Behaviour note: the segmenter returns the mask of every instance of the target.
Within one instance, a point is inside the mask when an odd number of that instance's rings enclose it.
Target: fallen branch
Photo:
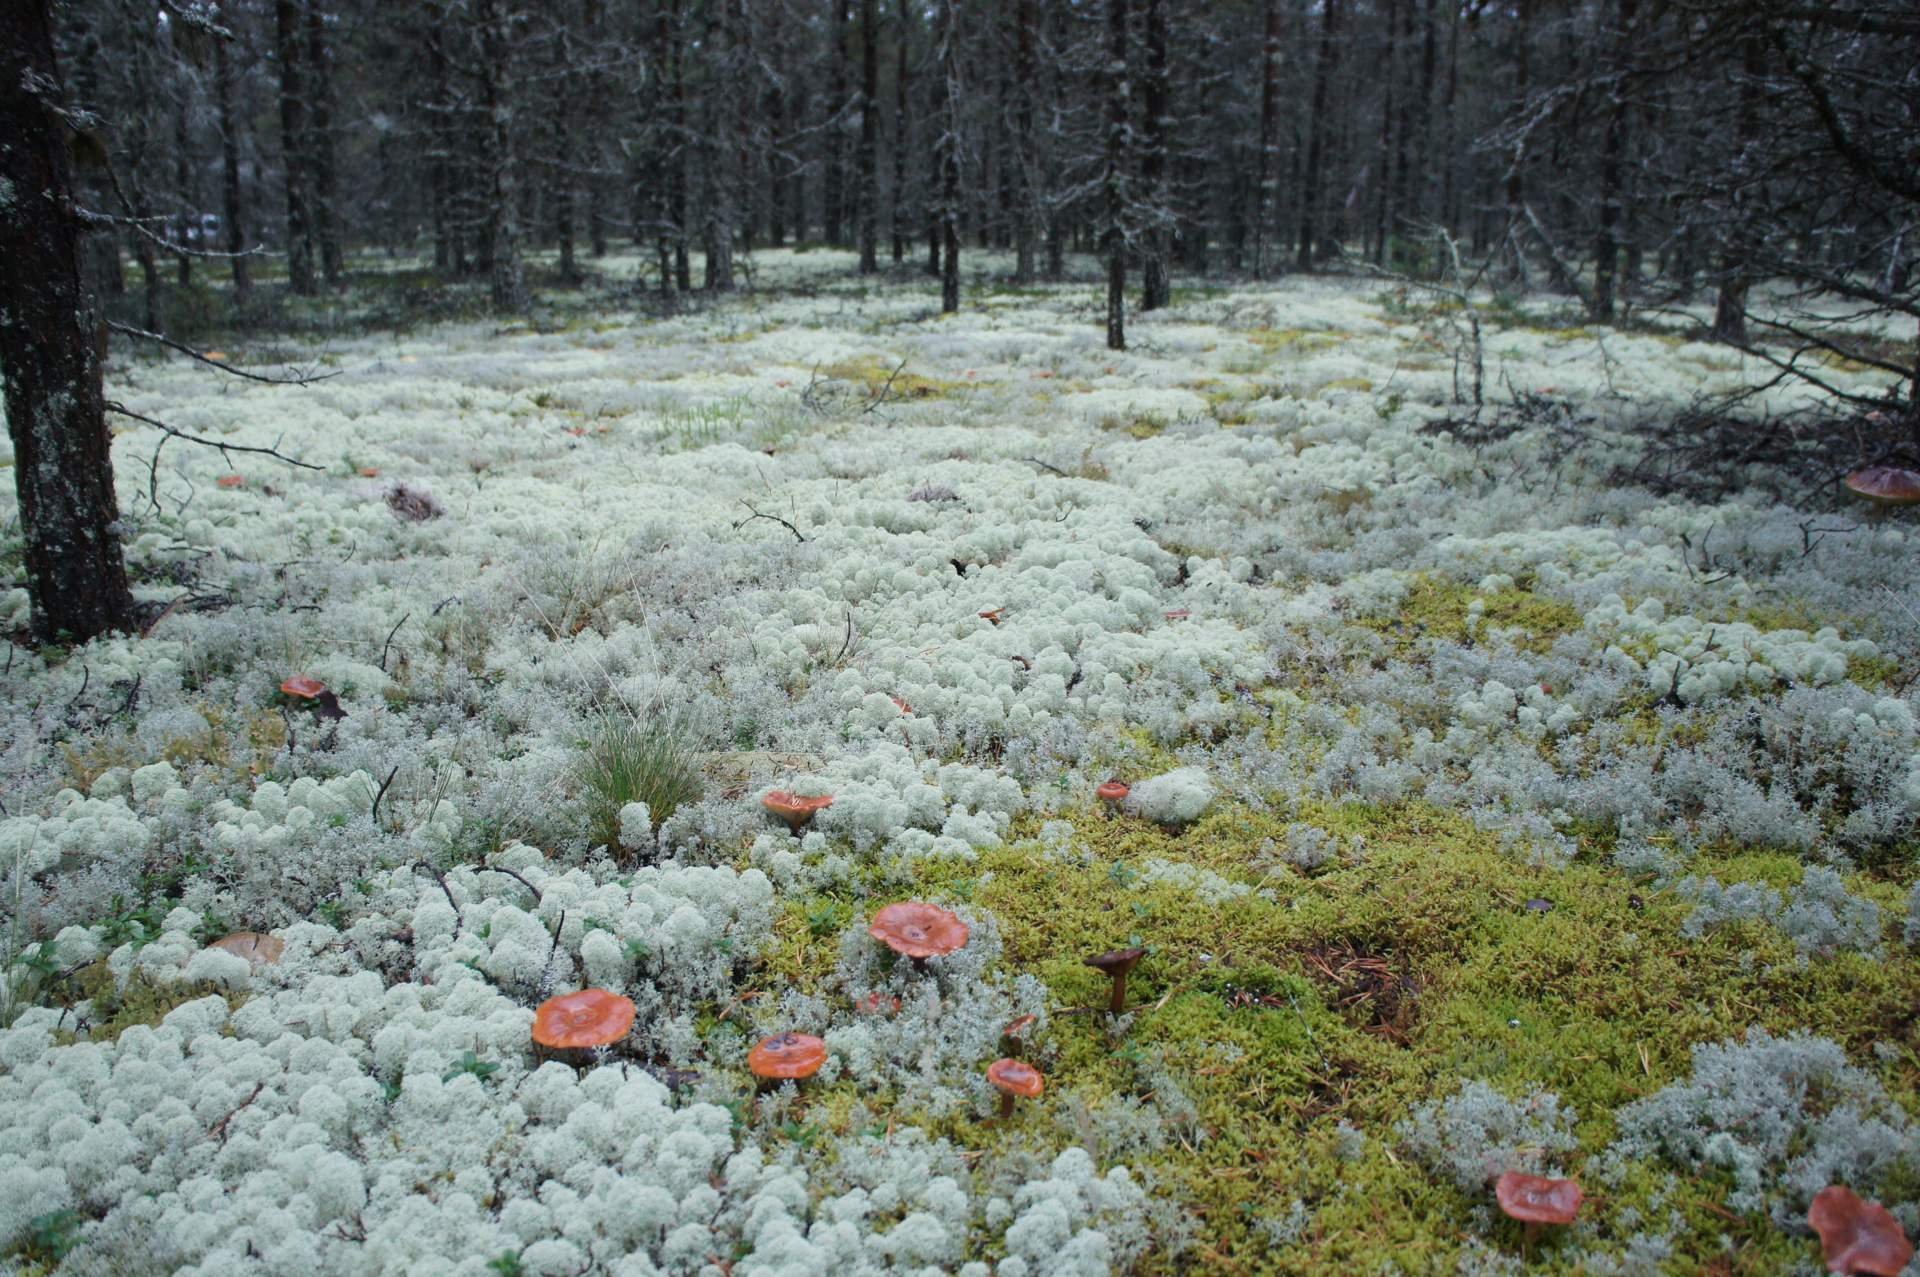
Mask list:
[[[313,384],[337,376],[338,372],[315,374],[296,372],[291,377],[279,378],[251,372],[215,359],[182,343],[158,333],[109,320],[105,324],[110,330],[132,337],[153,342],[186,355],[199,362],[234,376],[264,384],[301,386]]]

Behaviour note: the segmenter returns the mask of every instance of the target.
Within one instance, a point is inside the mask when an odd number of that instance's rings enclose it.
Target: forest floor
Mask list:
[[[1769,372],[1674,313],[1623,330],[1587,327],[1547,298],[1483,299],[1479,384],[1463,310],[1377,280],[1309,278],[1184,290],[1105,351],[1092,281],[1020,289],[980,276],[951,317],[921,276],[860,280],[847,254],[766,252],[752,292],[667,311],[652,295],[543,289],[532,320],[450,316],[429,272],[367,269],[345,296],[288,307],[278,335],[226,334],[217,360],[329,375],[306,387],[244,383],[178,357],[116,356],[108,397],[191,434],[312,464],[118,434],[116,472],[147,632],[65,652],[10,645],[0,689],[0,852],[12,865],[0,1072],[0,1272],[523,1273],[1089,1272],[1763,1274],[1821,1271],[1806,1204],[1826,1182],[1846,1182],[1920,1230],[1920,745],[1914,520],[1848,507],[1818,397],[1783,383],[1740,410],[1800,424],[1785,445],[1735,459],[1679,455],[1663,425]],[[639,1004],[633,1033],[597,1059],[541,1059],[527,1035],[541,1001],[591,983]],[[897,963],[866,934],[877,908],[907,898],[952,907],[973,931],[953,956]],[[1497,1211],[1489,1182],[1507,1169],[1578,1177],[1587,1199],[1572,1225],[1527,1230]],[[830,1063],[805,1084],[757,1088],[747,1049],[786,1029],[825,1037]],[[1003,1121],[983,1072],[1022,1013],[1019,1049],[1048,1083]],[[770,788],[836,797],[800,838],[760,810]],[[1091,954],[1144,947],[1117,1017]],[[239,929],[285,942],[272,964],[205,948]],[[296,673],[324,681],[344,718],[279,690]],[[1866,394],[1875,374],[1831,366],[1834,381]],[[11,590],[0,620],[24,627],[25,591]],[[1111,777],[1135,786],[1118,807],[1094,794]],[[20,578],[11,510],[0,565]]]

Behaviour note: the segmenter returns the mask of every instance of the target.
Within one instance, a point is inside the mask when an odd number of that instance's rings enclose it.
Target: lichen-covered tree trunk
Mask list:
[[[213,40],[217,119],[222,141],[222,193],[226,251],[231,254],[230,261],[235,299],[243,303],[251,294],[250,262],[244,254],[246,243],[240,160],[240,122],[235,104],[236,82],[232,57],[225,39]]]
[[[339,283],[343,266],[337,192],[337,168],[333,133],[334,95],[331,63],[325,33],[325,17],[320,0],[306,0],[306,33],[311,95],[308,153],[313,171],[312,206],[314,235],[319,251],[323,278],[330,287]]]
[[[941,193],[938,223],[942,262],[942,312],[957,313],[959,302],[960,119],[960,101],[956,0],[945,0],[940,9],[939,54],[939,72],[942,83],[942,106],[939,125],[941,131],[938,147],[941,178]]]
[[[1335,50],[1335,39],[1338,21],[1338,0],[1326,0],[1323,10],[1308,128],[1307,156],[1301,198],[1301,215],[1298,239],[1297,266],[1302,271],[1312,269],[1318,246],[1318,218],[1322,196],[1322,168],[1326,151],[1326,137],[1329,130],[1328,101]]]
[[[1265,0],[1263,18],[1260,128],[1257,185],[1257,202],[1254,226],[1253,270],[1256,278],[1265,278],[1269,266],[1267,240],[1277,214],[1280,146],[1279,75],[1282,57],[1282,18],[1279,0]]]
[[[116,527],[118,514],[104,413],[98,340],[81,280],[81,223],[71,197],[72,179],[64,123],[56,113],[59,80],[47,0],[17,0],[0,8],[0,263],[0,373],[11,441],[33,635],[40,642],[82,642],[108,632],[131,628],[134,610]]]
[[[1141,165],[1142,197],[1146,204],[1147,223],[1142,236],[1142,312],[1164,308],[1170,301],[1170,268],[1173,210],[1169,176],[1168,135],[1172,105],[1168,57],[1167,0],[1146,0],[1145,19],[1144,145]]]
[[[877,0],[861,0],[862,95],[860,117],[859,272],[866,275],[877,272],[878,207],[880,199],[878,184],[878,25]]]
[[[490,300],[495,308],[505,310],[523,309],[528,299],[520,245],[518,176],[512,150],[514,109],[513,28],[515,16],[503,0],[481,0],[476,10],[481,48],[481,97],[488,178],[487,240],[491,248],[489,268]]]
[[[1106,345],[1111,350],[1125,350],[1124,332],[1127,237],[1125,231],[1126,202],[1125,179],[1130,121],[1127,53],[1128,0],[1109,0],[1109,43],[1104,88],[1107,101],[1107,124],[1104,187],[1105,204],[1102,249],[1107,262],[1108,282],[1106,317]]]

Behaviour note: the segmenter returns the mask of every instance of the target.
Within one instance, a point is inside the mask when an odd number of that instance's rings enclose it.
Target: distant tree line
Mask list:
[[[157,333],[169,288],[188,295],[198,270],[230,273],[233,299],[315,293],[341,281],[352,249],[422,254],[445,276],[482,279],[500,309],[527,304],[529,251],[553,249],[560,283],[575,280],[619,238],[640,249],[647,283],[667,293],[735,288],[761,246],[824,244],[857,249],[859,272],[926,270],[957,309],[963,251],[1003,251],[1015,286],[1062,278],[1069,254],[1098,254],[1107,279],[1106,340],[1124,346],[1127,312],[1167,305],[1178,278],[1227,273],[1260,278],[1340,264],[1408,278],[1565,292],[1597,323],[1711,296],[1714,338],[1758,349],[1787,375],[1818,381],[1841,359],[1901,378],[1900,415],[1920,424],[1920,18],[1907,7],[1852,0],[673,0],[17,0],[0,18],[11,73],[32,62],[9,92],[0,138],[49,127],[67,139],[66,159],[0,143],[10,182],[64,175],[72,190],[20,208],[74,220],[12,228],[17,244],[78,242],[84,254],[74,332],[91,333],[89,293]],[[1750,305],[1775,283],[1821,292],[1821,310]],[[37,411],[14,397],[19,333],[0,332],[12,423]]]

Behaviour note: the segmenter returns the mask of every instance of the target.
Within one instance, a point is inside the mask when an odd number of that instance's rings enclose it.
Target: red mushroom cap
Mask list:
[[[917,901],[903,901],[885,906],[876,913],[870,926],[870,934],[901,955],[917,960],[952,953],[966,944],[970,934],[967,924],[949,911],[931,904]]]
[[[307,699],[316,698],[327,690],[326,685],[319,679],[303,674],[288,677],[280,686],[281,692],[287,695]]]
[[[763,807],[768,811],[788,824],[791,830],[797,834],[813,817],[818,811],[832,805],[834,798],[830,795],[799,797],[788,791],[776,790],[768,793],[763,799]]]
[[[575,1050],[608,1046],[624,1038],[632,1026],[636,1013],[636,1006],[630,999],[602,989],[589,988],[574,993],[551,998],[537,1008],[532,1031],[533,1041],[542,1046],[556,1049]]]
[[[1103,801],[1112,804],[1122,802],[1130,794],[1130,785],[1113,778],[1101,784],[1096,791],[1097,796]]]
[[[1850,491],[1867,500],[1879,504],[1896,506],[1920,503],[1920,473],[1900,466],[1869,466],[1846,476],[1845,485]]]
[[[216,483],[218,487],[225,489],[232,489],[244,486],[246,481],[244,476],[239,474],[227,474],[217,478]]]
[[[284,941],[271,935],[255,932],[243,931],[229,934],[211,943],[210,948],[218,948],[246,959],[256,967],[277,964],[283,955],[285,946]]]
[[[1530,1223],[1565,1224],[1575,1218],[1584,1196],[1581,1186],[1574,1180],[1542,1177],[1509,1170],[1499,1176],[1495,1185],[1496,1198],[1503,1212],[1513,1219]]]
[[[1882,1204],[1866,1202],[1846,1186],[1835,1185],[1822,1189],[1813,1199],[1808,1214],[1808,1223],[1820,1236],[1825,1261],[1830,1271],[1845,1274],[1870,1274],[1876,1277],[1895,1277],[1904,1269],[1915,1251],[1897,1220]]]
[[[1004,1093],[1031,1099],[1043,1094],[1045,1083],[1044,1075],[1030,1064],[1011,1058],[1001,1058],[991,1063],[987,1069],[987,1077],[991,1084]]]
[[[748,1055],[748,1066],[755,1075],[765,1079],[794,1080],[811,1077],[825,1064],[828,1054],[824,1039],[790,1031],[767,1037],[758,1043]]]

